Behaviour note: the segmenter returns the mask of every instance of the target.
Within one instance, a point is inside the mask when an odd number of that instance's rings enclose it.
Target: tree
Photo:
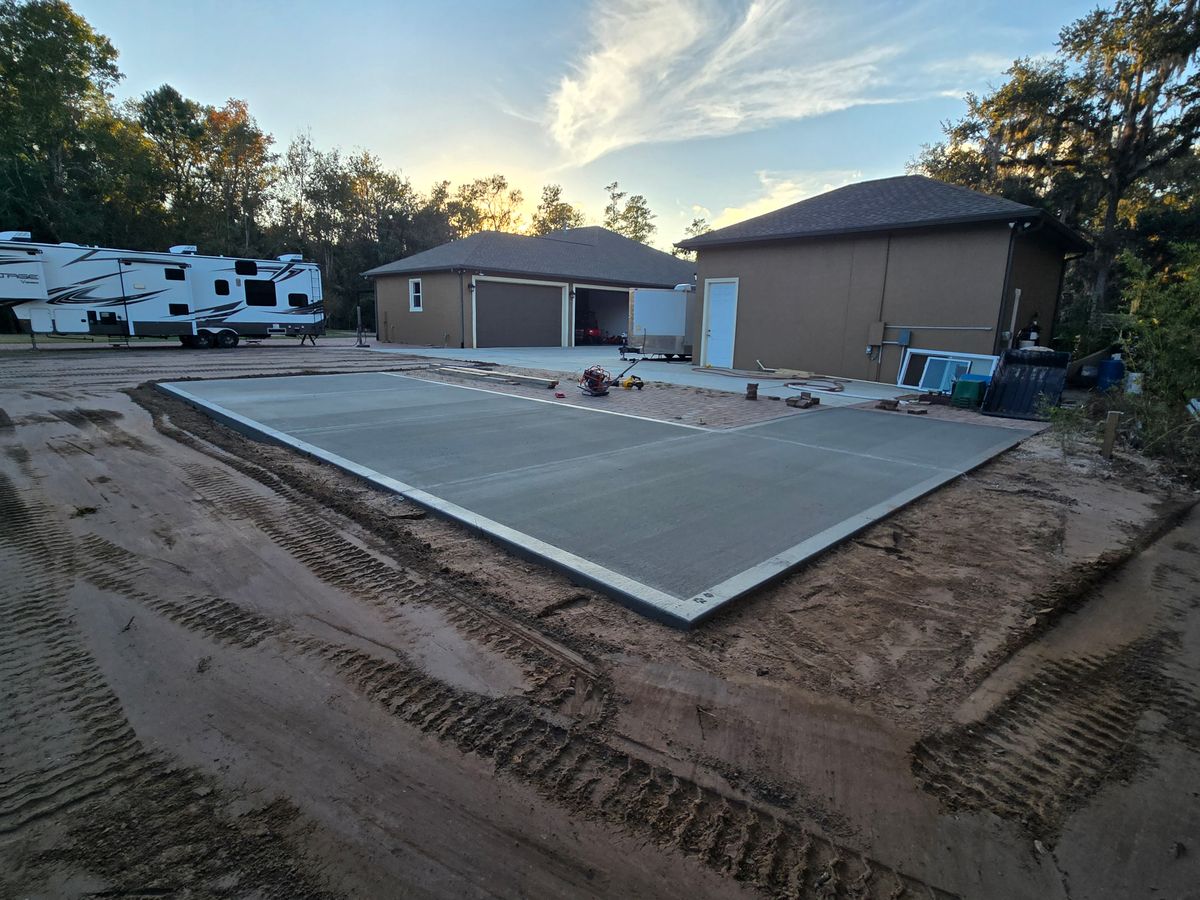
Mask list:
[[[164,84],[154,91],[149,92],[136,104],[135,109],[140,125],[157,150],[167,179],[164,189],[165,199],[180,217],[185,217],[198,200],[199,184],[205,157],[206,111],[199,103],[185,98],[172,86]]]
[[[269,151],[274,139],[258,127],[244,100],[230,99],[222,108],[208,108],[204,126],[207,147],[206,206],[211,212],[209,238],[222,253],[252,254],[266,204],[268,190],[274,179],[274,155]]]
[[[619,183],[615,181],[607,185],[603,188],[609,196],[609,201],[605,208],[603,226],[607,229],[614,231],[620,231],[624,206],[622,202],[628,193],[619,190]]]
[[[685,239],[699,236],[708,232],[711,228],[706,218],[702,217],[695,217],[685,229]],[[688,250],[676,247],[671,250],[674,256],[681,258],[691,260],[696,259],[696,252],[693,250]]]
[[[604,227],[640,242],[646,243],[657,229],[653,222],[655,215],[651,211],[644,196],[639,194],[628,198],[626,192],[620,191],[618,182],[615,181],[604,187],[609,196],[609,202],[605,209]]]
[[[522,192],[516,189],[510,189],[506,178],[499,173],[485,178],[479,178],[461,185],[447,204],[450,221],[457,237],[463,237],[486,230],[517,232],[521,231],[521,217],[519,211],[523,198]]]
[[[583,212],[562,199],[563,190],[560,184],[549,184],[543,187],[541,200],[533,217],[531,232],[536,235],[545,235],[555,231],[584,226],[585,218]]]
[[[925,149],[912,168],[937,177],[1043,206],[1089,235],[1094,247],[1086,265],[1087,318],[1092,325],[1113,306],[1113,265],[1123,246],[1121,204],[1164,169],[1192,153],[1200,128],[1200,73],[1195,65],[1200,47],[1200,25],[1194,0],[1118,0],[1111,9],[1097,9],[1062,30],[1054,59],[1017,61],[1008,72],[1008,82],[985,97],[967,96],[968,112],[962,120],[945,126],[946,142]]]
[[[40,237],[55,241],[96,239],[102,218],[95,208],[98,192],[93,181],[96,148],[87,144],[84,138],[93,119],[112,119],[110,91],[121,76],[116,66],[117,51],[62,0],[36,0],[19,3],[14,0],[0,0],[0,219],[29,227]]]

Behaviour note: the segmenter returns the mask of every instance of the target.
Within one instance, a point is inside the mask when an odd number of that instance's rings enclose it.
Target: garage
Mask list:
[[[620,343],[620,337],[627,333],[629,320],[629,290],[575,285],[574,336],[576,345]]]
[[[474,285],[475,347],[505,347],[518,346],[539,347],[564,345],[564,319],[566,284],[525,282],[476,278]]]
[[[566,347],[575,344],[617,343],[628,330],[630,289],[672,289],[682,283],[693,284],[693,264],[601,227],[587,226],[538,236],[482,231],[363,272],[374,283],[377,338],[380,342],[432,347]]]

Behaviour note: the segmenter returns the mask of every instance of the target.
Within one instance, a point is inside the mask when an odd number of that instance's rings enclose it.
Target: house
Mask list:
[[[693,284],[693,264],[601,227],[581,227],[537,237],[498,232],[482,232],[367,271],[375,286],[377,335],[380,341],[453,347],[562,346],[623,334],[628,331],[630,288],[672,288],[681,283]]]
[[[918,175],[909,175],[853,184],[676,244],[697,251],[696,271],[701,301],[695,305],[696,333],[701,335],[697,363],[719,367],[756,368],[757,363],[858,379],[944,388],[952,377],[965,371],[990,374],[998,354],[1030,335],[1028,327],[1036,318],[1037,344],[1047,345],[1060,297],[1065,260],[1088,246],[1077,234],[1041,210]],[[929,359],[940,360],[926,371]]]

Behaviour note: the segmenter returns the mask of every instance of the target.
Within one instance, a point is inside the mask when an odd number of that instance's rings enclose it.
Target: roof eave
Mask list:
[[[371,278],[462,271],[480,275],[518,276],[532,280],[537,279],[551,280],[559,282],[607,282],[619,287],[672,287],[681,282],[677,279],[665,280],[652,280],[642,279],[634,280],[614,278],[602,275],[580,275],[557,273],[536,273],[527,270],[459,265],[439,265],[434,266],[392,271],[369,270],[360,274],[364,277]]]
[[[968,224],[995,222],[1020,221],[1044,215],[1041,211],[1030,208],[1025,211],[1017,211],[1006,213],[991,213],[979,215],[889,224],[885,226],[871,225],[858,227],[764,235],[713,239],[702,236],[676,243],[674,247],[691,250],[734,244],[759,243],[787,240],[800,240],[830,237],[853,234],[883,233],[900,230],[910,230]]]

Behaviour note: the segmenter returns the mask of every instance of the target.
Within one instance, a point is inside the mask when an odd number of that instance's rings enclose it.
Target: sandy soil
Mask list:
[[[1200,518],[1187,495],[1132,458],[1100,465],[1089,447],[1069,456],[1040,436],[903,511],[693,633],[674,632],[324,465],[242,438],[143,384],[154,379],[423,367],[429,362],[330,347],[262,347],[224,353],[165,350],[0,353],[0,717],[0,896],[516,896],[1195,897],[1200,810]]]

